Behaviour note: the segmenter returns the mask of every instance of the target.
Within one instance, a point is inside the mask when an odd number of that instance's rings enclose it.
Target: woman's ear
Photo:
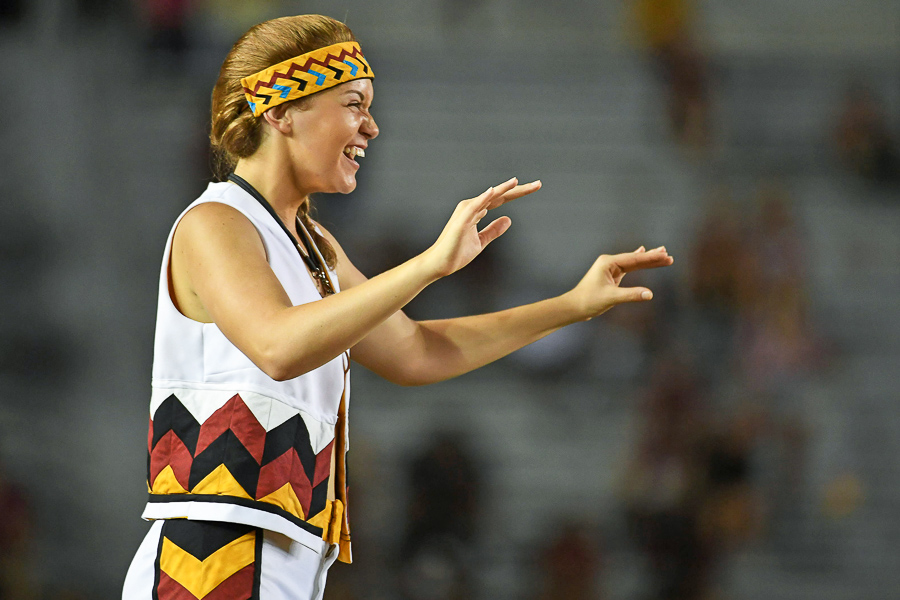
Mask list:
[[[267,123],[276,130],[283,134],[290,134],[292,130],[292,121],[288,103],[284,103],[276,106],[268,110],[262,115]]]

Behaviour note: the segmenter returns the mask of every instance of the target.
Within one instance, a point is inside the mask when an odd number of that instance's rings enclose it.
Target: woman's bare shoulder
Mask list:
[[[261,242],[259,234],[255,227],[247,217],[237,209],[224,203],[212,201],[199,204],[189,210],[182,218],[177,227],[175,236],[182,241],[188,240],[205,243],[229,240],[233,242],[243,239],[252,242]]]

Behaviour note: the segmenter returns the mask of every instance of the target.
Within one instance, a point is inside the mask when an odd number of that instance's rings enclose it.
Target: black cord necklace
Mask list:
[[[325,262],[308,231],[297,215],[296,220],[299,230],[303,235],[303,246],[287,228],[269,203],[251,184],[233,173],[228,176],[228,180],[236,184],[258,201],[276,221],[295,247],[310,271],[315,281],[320,284],[325,296],[336,293],[327,271]]]

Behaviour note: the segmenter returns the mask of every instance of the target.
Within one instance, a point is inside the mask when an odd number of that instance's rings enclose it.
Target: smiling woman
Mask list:
[[[515,177],[457,205],[438,239],[425,252],[369,280],[356,269],[333,236],[309,217],[310,195],[317,192],[353,192],[364,151],[380,131],[372,115],[374,73],[347,26],[326,17],[310,15],[272,20],[253,27],[235,44],[224,63],[213,93],[211,137],[219,179],[181,213],[167,239],[160,277],[148,443],[148,502],[143,517],[154,522],[128,570],[123,595],[126,600],[216,597],[220,600],[321,599],[327,572],[334,560],[351,562],[346,466],[350,358],[402,386],[433,383],[474,370],[572,323],[590,319],[623,302],[650,300],[648,289],[618,287],[629,271],[672,264],[665,248],[599,257],[578,285],[558,297],[496,313],[425,322],[410,320],[401,309],[429,284],[466,266],[512,223],[504,215],[478,230],[488,211],[539,189],[540,181],[519,186]]]

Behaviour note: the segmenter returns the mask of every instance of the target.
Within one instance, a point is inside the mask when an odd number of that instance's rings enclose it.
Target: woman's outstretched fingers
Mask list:
[[[652,291],[644,287],[620,287],[616,289],[613,298],[613,304],[615,305],[623,303],[647,301],[652,299],[653,295]]]
[[[493,221],[479,232],[479,238],[483,247],[487,246],[491,242],[507,231],[511,224],[511,219],[505,215]]]
[[[484,199],[483,205],[488,208],[493,208],[502,204],[504,195],[508,193],[516,187],[518,182],[517,178],[514,177],[492,188],[493,192],[489,197]]]
[[[675,259],[664,250],[657,249],[650,251],[643,251],[639,250],[623,254],[615,255],[612,262],[625,273],[642,269],[662,267],[672,265]]]
[[[537,180],[526,184],[517,185],[498,198],[492,208],[506,203],[539,190],[542,186],[541,180]]]

